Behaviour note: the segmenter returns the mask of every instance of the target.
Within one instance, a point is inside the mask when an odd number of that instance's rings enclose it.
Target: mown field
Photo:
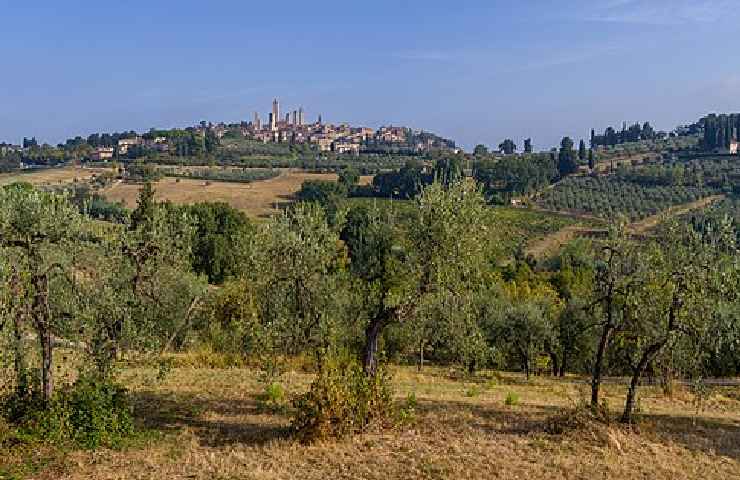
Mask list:
[[[306,390],[312,375],[298,371],[289,372],[281,379],[287,393],[285,409],[267,409],[261,399],[263,389],[254,370],[233,368],[215,370],[188,366],[186,361],[163,376],[156,369],[128,368],[119,375],[131,391],[140,433],[137,440],[117,450],[69,451],[48,444],[22,448],[3,443],[0,449],[0,478],[59,479],[328,479],[542,479],[646,478],[653,479],[727,479],[740,477],[740,388],[717,389],[697,417],[690,392],[684,387],[676,387],[671,398],[659,388],[646,386],[640,396],[641,422],[634,427],[577,420],[573,407],[585,398],[587,385],[579,378],[555,379],[534,376],[529,382],[519,375],[485,372],[473,377],[461,377],[446,368],[426,368],[421,374],[411,367],[392,368],[396,402],[409,413],[389,427],[344,440],[307,446],[298,443],[289,437],[290,397]],[[615,416],[623,403],[625,385],[609,384],[605,388],[606,401]]]
[[[337,180],[337,174],[313,174],[298,170],[284,169],[279,176],[271,179],[250,183],[207,181],[202,180],[166,178],[156,183],[156,198],[162,201],[167,200],[179,204],[190,204],[200,202],[225,202],[253,217],[267,217],[279,211],[280,206],[293,201],[295,193],[300,190],[302,183],[307,180]],[[118,183],[101,192],[109,200],[122,202],[129,208],[134,208],[141,185],[122,183]],[[371,182],[371,177],[362,177],[360,182],[367,183]]]
[[[93,177],[109,170],[102,168],[62,167],[64,168],[54,168],[39,170],[29,170],[18,173],[0,174],[0,186],[18,182],[26,182],[38,186],[51,186],[75,182],[76,181],[88,180]]]

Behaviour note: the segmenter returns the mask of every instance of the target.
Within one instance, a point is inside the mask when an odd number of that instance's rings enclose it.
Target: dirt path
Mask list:
[[[589,228],[579,224],[575,225],[570,225],[563,228],[558,231],[548,235],[531,243],[526,250],[526,254],[538,259],[547,257],[556,252],[566,244],[578,237],[583,236],[588,232],[593,230],[593,228]]]
[[[530,243],[525,253],[539,259],[544,258],[555,253],[566,244],[578,237],[603,235],[606,230],[585,226],[582,223],[565,227],[558,231]],[[631,235],[643,235],[656,227],[662,222],[670,218],[682,215],[694,210],[702,209],[724,198],[724,195],[715,195],[700,199],[696,201],[672,207],[655,215],[650,216],[628,225],[627,229]]]
[[[637,235],[644,234],[657,226],[658,224],[667,219],[682,215],[694,210],[702,209],[724,198],[724,195],[713,195],[715,196],[706,197],[690,203],[675,206],[668,209],[655,215],[647,217],[643,219],[633,223],[628,226],[630,233]]]

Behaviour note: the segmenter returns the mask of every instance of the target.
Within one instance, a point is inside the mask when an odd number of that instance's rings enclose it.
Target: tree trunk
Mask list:
[[[418,372],[421,372],[423,368],[424,364],[424,342],[422,339],[420,342],[419,348],[418,367]]]
[[[643,354],[636,368],[634,369],[627,395],[624,412],[621,418],[621,423],[632,423],[634,406],[637,395],[637,390],[643,373],[648,365],[660,351],[667,342],[667,340],[663,340],[649,346]]]
[[[566,369],[568,355],[568,351],[565,347],[563,350],[562,360],[560,364],[559,373],[560,378],[565,377]]]
[[[39,340],[41,349],[42,400],[48,405],[52,397],[54,388],[53,375],[53,343],[51,327],[51,314],[48,301],[49,291],[49,286],[48,275],[42,275],[34,276],[33,283],[35,291],[33,308],[34,322]]]
[[[557,355],[553,352],[551,352],[550,355],[552,366],[551,364],[552,372],[552,376],[556,378],[559,372],[559,366],[558,359]]]
[[[373,319],[367,327],[365,333],[365,343],[363,359],[363,365],[366,376],[374,376],[377,371],[377,354],[379,337],[384,323],[383,319],[380,316]]]
[[[39,337],[41,345],[42,359],[42,397],[45,403],[48,404],[52,398],[54,386],[53,377],[53,344],[52,335],[49,328],[46,328],[39,332]]]
[[[612,331],[611,321],[609,324],[605,325],[602,332],[597,351],[592,374],[592,383],[591,408],[597,408],[599,403],[599,396],[602,374],[603,362],[610,335]]]
[[[13,315],[13,330],[14,362],[14,367],[16,375],[16,391],[22,395],[28,393],[28,373],[27,369],[25,351],[22,334],[21,321],[21,313],[17,313]]]

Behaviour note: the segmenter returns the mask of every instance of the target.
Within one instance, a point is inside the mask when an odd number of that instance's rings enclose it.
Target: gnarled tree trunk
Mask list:
[[[559,376],[561,377],[565,377],[566,371],[567,366],[568,352],[567,348],[563,348],[562,359],[562,360],[559,366]]]
[[[16,390],[21,394],[25,394],[28,390],[28,373],[24,346],[22,334],[22,312],[15,312],[13,316],[13,338],[14,360],[14,367],[16,375]]]
[[[621,423],[632,423],[634,407],[637,396],[637,391],[640,381],[642,375],[648,365],[658,354],[668,341],[664,339],[649,346],[643,353],[637,366],[633,369],[633,373],[627,395],[624,412],[621,418]]]
[[[35,289],[33,311],[34,319],[34,323],[40,343],[41,355],[42,398],[44,402],[48,404],[52,397],[54,388],[53,369],[53,341],[51,327],[51,314],[48,299],[49,293],[49,284],[48,275],[44,274],[33,277],[33,284]]]
[[[378,361],[377,356],[379,336],[383,327],[383,322],[382,318],[374,318],[367,327],[365,333],[365,345],[363,355],[363,365],[366,376],[374,376],[377,371]]]
[[[599,403],[599,398],[604,358],[606,350],[612,330],[611,321],[603,327],[595,359],[592,376],[591,395],[591,408],[597,408]]]

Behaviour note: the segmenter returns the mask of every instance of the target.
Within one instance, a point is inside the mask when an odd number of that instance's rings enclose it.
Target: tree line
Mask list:
[[[650,124],[648,121],[643,124],[637,123],[633,124],[628,127],[626,122],[624,122],[620,131],[611,126],[607,127],[603,134],[596,134],[595,128],[591,130],[590,144],[592,148],[603,146],[608,147],[628,143],[638,142],[642,140],[655,140],[659,135]]]

